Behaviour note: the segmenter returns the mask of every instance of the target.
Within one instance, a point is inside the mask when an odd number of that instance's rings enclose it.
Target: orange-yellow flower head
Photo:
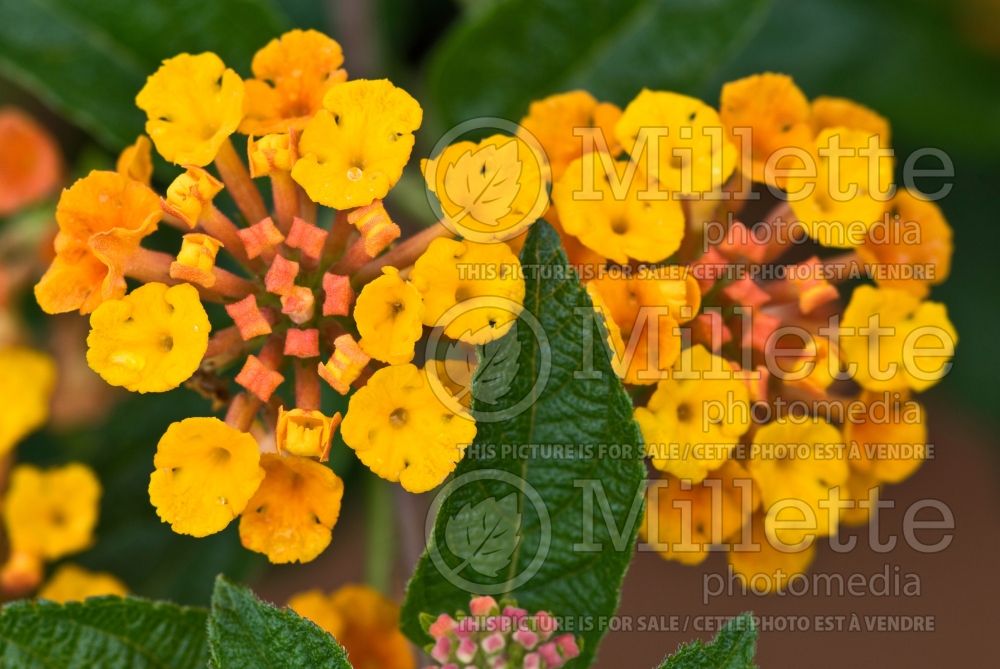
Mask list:
[[[949,371],[959,336],[948,317],[945,305],[937,302],[922,302],[908,292],[892,288],[880,288],[864,285],[855,289],[841,321],[840,347],[854,380],[866,389],[876,391],[925,390],[934,385]]]
[[[531,103],[528,115],[523,118],[519,125],[520,131],[536,139],[544,150],[554,179],[558,179],[573,160],[592,150],[605,150],[614,156],[620,149],[614,134],[614,127],[621,115],[621,109],[610,103],[599,102],[589,93],[581,89],[550,96]]]
[[[725,134],[718,113],[700,100],[675,93],[644,90],[628,104],[616,126],[615,133],[624,148],[639,165],[641,170],[668,191],[686,195],[707,193],[716,190],[732,173],[736,164],[736,148]]]
[[[625,161],[613,161],[607,154],[592,152],[571,163],[560,180],[554,186],[552,196],[563,230],[579,239],[585,246],[619,263],[628,263],[630,259],[652,262],[663,261],[680,247],[685,229],[684,214],[679,199],[647,199],[640,194],[648,190],[645,180]]]
[[[790,157],[781,155],[791,149],[809,150],[813,136],[810,120],[810,108],[808,100],[790,77],[782,74],[762,73],[725,84],[721,93],[720,116],[734,145],[743,152],[739,168],[750,168],[749,176],[755,181],[780,186],[784,181],[779,179],[773,170],[785,167]]]
[[[196,289],[187,283],[170,287],[156,282],[141,286],[122,299],[105,301],[91,316],[91,329],[88,339],[87,363],[110,384],[124,387],[134,392],[162,392],[175,388],[190,377],[198,367],[207,348],[210,325]]]
[[[890,146],[891,134],[889,122],[883,117],[874,111],[849,99],[825,96],[821,96],[813,100],[811,107],[811,121],[814,130],[817,134],[826,129],[836,127],[843,127],[859,130],[878,135],[881,146]]]
[[[913,474],[928,456],[926,419],[923,406],[910,398],[902,401],[893,393],[881,393],[866,391],[861,394],[859,401],[864,407],[864,411],[854,413],[844,424],[844,436],[849,448],[849,465],[853,470],[862,474],[865,479],[871,482],[899,483]]]
[[[412,282],[423,298],[423,321],[425,325],[444,328],[444,333],[447,337],[475,344],[484,344],[500,337],[508,332],[520,313],[525,289],[519,261],[506,244],[479,244],[474,242],[439,238],[432,242],[413,267]]]
[[[114,172],[94,171],[63,192],[56,209],[56,218],[59,230],[55,240],[56,257],[35,288],[35,296],[42,309],[48,313],[60,313],[78,310],[82,313],[90,313],[104,300],[122,297],[126,290],[124,269],[130,255],[138,246],[142,239],[154,231],[161,216],[159,199],[154,192],[142,184]]]
[[[334,86],[346,80],[348,74],[341,67],[344,61],[343,53],[339,43],[317,31],[295,29],[272,40],[255,54],[252,64],[254,78],[246,81],[246,115],[240,126],[240,132],[251,135],[285,132],[291,129],[302,129],[321,107],[325,94]]]
[[[256,441],[250,434],[234,429],[216,418],[196,417],[172,423],[160,440],[154,460],[155,469],[150,478],[149,490],[150,500],[161,520],[170,524],[175,533],[201,537],[221,531],[244,509],[264,477],[264,471],[260,466],[260,452]]]
[[[792,578],[806,573],[815,557],[816,549],[814,542],[802,547],[793,546],[768,533],[765,528],[765,513],[754,513],[749,525],[748,536],[750,540],[749,545],[743,546],[744,541],[734,545],[728,554],[728,561],[734,572],[747,587],[756,593],[772,593],[786,591]]]
[[[750,427],[749,393],[743,381],[737,378],[726,360],[711,353],[700,344],[683,351],[671,373],[671,378],[660,382],[646,407],[638,407],[634,412],[654,467],[680,478],[698,482],[727,461],[739,439]]]
[[[392,364],[408,363],[414,355],[414,345],[421,335],[424,309],[420,293],[412,283],[403,280],[395,268],[386,267],[382,276],[365,285],[357,299],[354,311],[354,316],[361,339],[359,343],[364,352],[375,359]]]
[[[121,581],[111,574],[99,572],[92,572],[73,564],[62,564],[39,591],[37,598],[60,603],[75,601],[82,601],[90,597],[110,595],[123,596],[128,595],[128,589]]]
[[[0,347],[0,397],[4,398],[0,414],[0,457],[4,456],[23,438],[42,425],[48,417],[50,402],[56,379],[55,363],[49,355],[19,346]]]
[[[539,146],[530,144],[525,138],[494,135],[479,142],[463,141],[448,146],[436,157],[423,161],[421,165],[427,186],[439,201],[444,224],[463,238],[482,243],[508,240],[522,233],[543,214],[548,204],[549,169]]]
[[[221,146],[238,127],[244,115],[244,84],[235,71],[228,69],[215,53],[206,52],[195,55],[184,53],[164,61],[158,70],[148,78],[146,84],[136,97],[136,105],[147,114],[146,132],[152,140],[157,150],[167,161],[180,165],[206,166],[214,160]]]
[[[62,160],[58,146],[50,135],[32,119],[19,110],[7,107],[0,110],[0,217],[9,215],[49,195],[57,188],[62,175]]]
[[[440,484],[454,468],[476,433],[475,423],[468,414],[455,412],[436,396],[423,370],[409,364],[386,367],[375,372],[366,384],[352,396],[342,427],[342,435],[346,444],[354,450],[360,460],[376,474],[389,481],[400,482],[404,489],[414,493],[425,492]]]
[[[47,560],[55,560],[66,555],[83,550],[92,543],[93,531],[97,521],[101,485],[89,467],[74,463],[46,470],[29,465],[18,465],[13,471],[3,510],[4,521],[12,552],[34,555]]]
[[[414,132],[422,122],[422,109],[413,97],[387,80],[356,80],[333,86],[323,98],[323,106],[307,124],[299,141],[299,158],[292,171],[293,179],[301,185],[313,201],[337,209],[349,209],[370,204],[373,200],[383,198],[399,179],[413,147]]]
[[[329,467],[307,458],[264,454],[260,460],[265,472],[264,480],[247,505],[240,522],[239,531],[243,546],[253,551],[265,554],[271,563],[308,562],[316,558],[332,541],[332,529],[338,520],[343,492],[343,482]]]
[[[288,606],[298,614],[311,620],[334,636],[347,652],[353,666],[365,669],[414,669],[416,664],[408,642],[399,629],[399,606],[368,585],[345,585],[329,595],[319,590],[312,590],[297,594],[289,600]]]

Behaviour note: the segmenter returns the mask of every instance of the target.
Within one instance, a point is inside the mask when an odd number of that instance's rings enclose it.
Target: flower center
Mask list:
[[[389,421],[392,426],[398,428],[403,426],[407,423],[408,417],[407,411],[403,408],[397,408],[389,414]]]

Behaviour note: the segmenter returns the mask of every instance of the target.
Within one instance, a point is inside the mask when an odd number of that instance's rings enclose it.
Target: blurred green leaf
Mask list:
[[[0,613],[0,666],[11,669],[66,669],[124,667],[132,669],[198,669],[205,666],[208,656],[206,640],[206,611],[133,598],[101,597],[62,605],[44,601],[20,601],[5,605]]]
[[[103,0],[99,3],[81,3],[70,0],[22,0],[3,2],[3,19],[0,23],[0,71],[89,132],[111,150],[131,142],[142,129],[144,116],[134,105],[134,97],[161,60],[184,51],[216,51],[234,70],[247,73],[253,53],[286,27],[286,21],[269,0],[146,0],[137,3],[126,0]]]
[[[345,651],[330,634],[288,609],[279,609],[256,598],[249,589],[230,583],[220,576],[216,580],[208,626],[208,636],[211,649],[211,668],[220,669],[243,667],[299,667],[339,669],[351,669]]]
[[[549,94],[584,87],[600,99],[624,104],[644,87],[695,92],[761,24],[770,0],[589,0],[504,0],[479,7],[442,43],[434,57],[429,75],[432,95],[443,123],[452,124],[478,116],[500,116],[515,120],[525,113],[529,102]]]

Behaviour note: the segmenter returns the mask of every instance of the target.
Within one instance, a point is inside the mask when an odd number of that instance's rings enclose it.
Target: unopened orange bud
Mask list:
[[[367,254],[374,258],[400,236],[401,230],[389,217],[383,205],[381,200],[376,199],[369,205],[352,210],[347,216],[347,220],[358,229],[362,236]]]
[[[796,266],[788,280],[798,293],[798,300],[800,309],[803,314],[808,314],[816,308],[838,298],[838,289],[823,277],[823,263],[816,255]]]
[[[348,276],[328,273],[323,276],[323,288],[325,297],[322,311],[324,316],[330,316],[334,315],[345,316],[349,314],[351,305],[354,299],[354,292]]]
[[[300,325],[312,319],[315,312],[315,298],[313,293],[310,289],[300,286],[292,286],[286,293],[281,296],[282,313],[286,314],[295,323]]]
[[[261,255],[267,251],[272,250],[285,239],[271,218],[267,217],[255,224],[238,230],[238,234],[242,241],[248,257],[252,259]]]
[[[752,314],[752,322],[750,328],[743,331],[742,335],[741,344],[743,348],[751,348],[755,350],[764,351],[766,348],[768,340],[781,324],[781,320],[774,316],[758,311]]]
[[[723,292],[728,299],[737,304],[747,307],[758,307],[770,301],[771,297],[749,277],[745,277],[736,281],[726,287]]]
[[[265,286],[267,291],[280,296],[288,294],[294,286],[294,282],[299,272],[299,263],[288,260],[278,253],[274,258],[270,267],[265,277]]]
[[[222,246],[220,241],[208,235],[197,233],[184,234],[182,241],[182,245],[176,260],[170,265],[169,275],[173,278],[209,288],[215,285],[216,278],[213,272],[218,251]]]
[[[691,322],[692,336],[692,343],[701,344],[713,352],[718,352],[722,346],[732,340],[732,333],[724,321],[719,311],[708,311],[700,314]]]
[[[289,247],[298,249],[307,257],[317,260],[321,258],[328,235],[327,231],[300,218],[294,217],[286,242]]]
[[[14,551],[10,556],[0,572],[0,585],[6,595],[13,597],[26,594],[36,589],[42,580],[43,566],[41,559],[35,554],[22,551]]]
[[[286,333],[284,348],[285,355],[303,358],[315,357],[319,355],[319,330],[314,328],[304,329],[289,328]]]
[[[225,305],[225,309],[236,325],[244,342],[262,335],[270,334],[272,330],[269,322],[257,304],[255,296],[251,294],[240,301]]]
[[[235,379],[238,384],[264,402],[268,401],[273,393],[281,384],[284,380],[284,376],[268,367],[256,355],[249,355],[244,366]]]
[[[351,384],[358,379],[371,358],[361,348],[351,335],[345,334],[334,339],[334,351],[329,361],[318,366],[318,374],[333,388],[342,395],[346,395],[350,390]]]

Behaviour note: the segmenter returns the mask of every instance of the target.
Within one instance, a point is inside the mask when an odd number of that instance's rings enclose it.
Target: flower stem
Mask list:
[[[237,226],[222,212],[217,207],[213,206],[199,222],[204,232],[222,242],[224,249],[244,267],[250,267],[251,263],[248,257],[242,240],[239,236]]]
[[[229,194],[235,202],[241,213],[249,224],[255,224],[267,216],[267,211],[260,193],[252,181],[246,166],[237,154],[231,140],[227,139],[222,145],[215,159],[216,166]]]
[[[277,226],[283,234],[287,234],[292,224],[293,218],[299,214],[299,193],[297,185],[292,179],[289,172],[273,172],[271,176],[272,192],[275,209],[275,219]]]
[[[395,541],[396,529],[393,514],[393,488],[389,483],[369,472],[366,477],[366,568],[365,579],[370,586],[387,595],[391,594],[391,582],[396,548]]]
[[[386,253],[361,267],[354,275],[355,283],[364,284],[379,276],[383,267],[391,265],[402,269],[412,264],[425,251],[432,241],[440,237],[449,236],[453,234],[450,230],[440,223],[435,223],[397,245]]]

